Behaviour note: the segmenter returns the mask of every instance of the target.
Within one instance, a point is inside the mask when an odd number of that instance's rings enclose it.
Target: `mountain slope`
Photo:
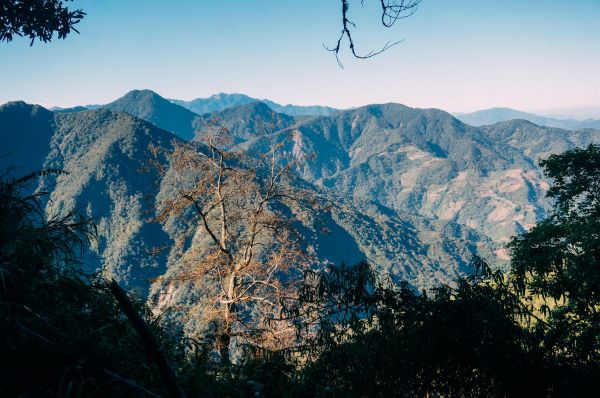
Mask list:
[[[273,111],[262,103],[250,103],[194,118],[194,126],[206,127],[215,118],[232,132],[235,147],[257,157],[267,151],[274,142],[280,142],[287,154],[299,160],[298,171],[307,187],[323,202],[332,204],[313,220],[305,220],[298,226],[308,249],[314,251],[321,262],[352,263],[365,258],[376,267],[396,279],[407,279],[417,287],[427,287],[439,282],[449,282],[459,273],[467,270],[470,256],[477,252],[491,259],[507,260],[507,253],[501,248],[509,237],[532,226],[547,210],[543,195],[548,186],[536,164],[540,157],[600,140],[600,132],[593,130],[569,131],[544,127],[518,120],[477,128],[464,124],[447,113],[436,109],[416,109],[397,104],[372,105],[325,116],[294,118]],[[128,286],[160,296],[166,287],[160,282],[151,287],[148,278],[173,275],[180,267],[181,252],[168,249],[177,236],[180,220],[170,220],[163,226],[150,222],[157,199],[167,194],[161,175],[148,168],[149,144],[169,151],[175,135],[126,113],[101,109],[66,113],[53,113],[43,108],[22,103],[12,103],[0,107],[0,138],[8,148],[24,155],[25,163],[34,168],[48,167],[66,169],[70,174],[43,178],[40,188],[55,188],[47,205],[49,215],[78,208],[98,222],[100,240],[87,259],[92,268],[101,268]],[[151,93],[142,93],[139,102],[159,107],[162,101]],[[185,301],[195,294],[184,289],[179,297]],[[154,257],[149,254],[155,248],[167,248]],[[155,114],[139,112],[149,117]]]
[[[49,216],[77,209],[95,220],[98,226],[99,240],[85,259],[90,270],[101,269],[108,276],[114,277],[130,289],[137,289],[144,295],[149,289],[160,290],[161,284],[151,288],[150,279],[175,272],[180,266],[181,252],[170,248],[178,233],[177,227],[183,220],[170,220],[163,226],[149,221],[153,216],[157,198],[166,195],[161,176],[148,166],[149,144],[169,151],[176,136],[126,113],[100,109],[69,113],[52,113],[43,108],[22,104],[1,109],[4,118],[18,120],[19,126],[36,125],[35,131],[43,131],[46,148],[40,155],[40,166],[67,170],[70,174],[43,177],[39,188],[52,190],[46,209]],[[468,227],[461,227],[451,222],[431,222],[417,215],[401,214],[378,204],[358,203],[342,198],[338,193],[313,187],[314,194],[323,202],[331,203],[330,210],[323,211],[312,221],[303,221],[299,228],[309,250],[314,250],[321,262],[352,263],[365,259],[381,270],[398,279],[407,279],[419,287],[427,287],[439,282],[449,282],[467,267],[470,257],[478,246],[471,241],[484,242],[486,238],[478,235]],[[230,111],[229,116],[268,116],[280,121],[284,130],[293,119],[270,110],[263,104],[251,104],[246,107]],[[17,151],[25,151],[31,144],[22,139],[14,145]],[[3,127],[0,138],[7,141],[12,133]],[[167,249],[150,255],[157,248]]]
[[[232,107],[246,104],[259,101],[244,94],[239,94],[235,93],[231,94],[219,93],[206,98],[197,98],[190,101],[172,99],[169,101],[186,108],[195,113],[200,115],[223,110]]]
[[[103,106],[105,108],[114,111],[119,111],[128,113],[136,117],[149,122],[163,129],[170,131],[187,140],[192,139],[194,135],[194,131],[193,122],[198,115],[185,108],[172,103],[150,90],[133,90],[113,102]]]
[[[401,213],[415,214],[429,219],[455,222],[463,226],[470,227],[488,236],[498,244],[498,251],[509,237],[533,225],[544,214],[544,204],[540,201],[546,185],[534,163],[517,148],[499,144],[484,130],[466,125],[445,112],[433,109],[415,109],[396,104],[382,104],[343,111],[329,117],[320,117],[302,121],[278,134],[286,149],[300,158],[306,159],[299,171],[305,179],[358,200],[372,200]],[[255,139],[244,144],[253,152],[265,151],[266,140]],[[499,258],[506,258],[505,252],[499,252]]]
[[[219,112],[214,112],[200,116],[195,120],[194,125],[196,132],[195,139],[200,140],[207,131],[216,128],[225,128],[231,136],[235,144],[248,140],[259,135],[268,134],[290,127],[295,121],[293,117],[283,114],[274,111],[265,104],[261,102],[252,102],[250,103],[228,108]]]
[[[282,105],[266,99],[260,100],[268,105],[272,109],[277,112],[285,114],[292,116],[328,116],[338,111],[338,109],[326,106],[316,105],[303,106],[290,104]]]
[[[161,275],[166,270],[166,258],[164,254],[155,256],[149,255],[153,248],[165,246],[170,242],[170,238],[158,224],[146,221],[153,216],[153,196],[156,189],[155,183],[159,176],[152,168],[148,168],[149,153],[148,146],[153,145],[168,148],[175,136],[148,123],[126,114],[101,109],[74,113],[56,115],[55,126],[50,152],[44,166],[66,170],[69,174],[44,181],[48,185],[55,185],[46,209],[49,215],[78,209],[94,220],[98,226],[99,240],[93,251],[89,253],[86,263],[92,270],[102,268],[106,274],[116,278],[129,288],[147,289],[148,279]]]

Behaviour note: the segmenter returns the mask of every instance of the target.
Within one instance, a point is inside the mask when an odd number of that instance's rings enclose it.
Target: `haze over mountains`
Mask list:
[[[471,255],[477,253],[500,265],[509,257],[503,246],[512,235],[528,229],[545,214],[548,205],[543,198],[548,185],[537,166],[538,159],[572,148],[600,142],[600,130],[587,129],[574,131],[541,126],[524,120],[511,120],[481,127],[469,126],[446,112],[435,109],[416,109],[393,103],[370,105],[354,109],[337,111],[330,108],[292,110],[303,116],[279,112],[271,105],[242,95],[220,95],[188,102],[168,100],[149,90],[136,90],[99,109],[51,112],[39,106],[16,102],[0,106],[0,138],[3,143],[0,167],[21,166],[13,174],[48,167],[69,170],[69,175],[40,179],[38,189],[53,190],[46,209],[49,214],[79,209],[98,222],[100,241],[86,259],[92,268],[101,268],[128,286],[159,297],[170,287],[148,279],[176,273],[182,253],[170,248],[181,227],[175,219],[164,226],[151,222],[157,201],[167,190],[159,175],[148,168],[148,144],[169,150],[174,140],[201,140],[205,130],[216,123],[227,128],[232,136],[232,147],[257,155],[263,152],[268,141],[278,140],[289,155],[304,160],[296,172],[322,202],[331,203],[331,210],[320,212],[319,221],[306,220],[302,226],[304,243],[324,262],[354,263],[364,258],[396,279],[406,279],[418,288],[451,281],[458,273],[466,272]],[[191,293],[183,287],[169,295],[171,301],[189,300]]]
[[[332,107],[317,105],[312,106],[282,105],[267,99],[260,99],[237,93],[219,93],[206,98],[198,98],[188,101],[176,99],[166,100],[189,110],[198,115],[216,112],[229,108],[256,102],[260,102],[267,105],[273,111],[295,117],[302,116],[328,116],[340,110]],[[454,113],[453,116],[465,123],[477,127],[517,119],[523,119],[542,126],[555,127],[571,130],[589,128],[600,129],[600,119],[584,119],[547,117],[504,107],[497,107],[468,113]],[[75,112],[87,109],[96,109],[107,105],[100,105],[96,104],[66,108],[54,107],[49,110],[61,113]],[[146,95],[150,97],[155,93],[150,90],[133,90],[122,97],[121,102],[128,102],[128,97]]]
[[[292,116],[299,116],[303,115],[316,116],[320,116],[330,115],[338,110],[331,107],[317,105],[313,106],[286,105],[282,105],[266,99],[259,99],[250,97],[244,94],[233,94],[219,93],[206,98],[199,98],[189,101],[185,101],[173,99],[171,101],[176,104],[180,105],[198,114],[202,114],[221,110],[238,105],[242,105],[254,102],[261,102],[267,105],[273,110],[279,113],[283,113]]]
[[[600,129],[600,120],[590,119],[581,120],[569,119],[562,119],[545,117],[508,108],[493,108],[482,110],[471,113],[461,114],[455,114],[457,118],[465,123],[475,126],[481,126],[517,119],[523,119],[542,126],[555,127],[566,129],[572,129],[593,128]]]

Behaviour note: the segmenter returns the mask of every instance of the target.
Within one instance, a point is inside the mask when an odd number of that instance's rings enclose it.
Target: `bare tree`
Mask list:
[[[312,205],[311,195],[293,186],[293,169],[297,163],[297,159],[286,159],[281,143],[275,144],[259,159],[251,158],[241,151],[227,151],[220,149],[228,143],[219,136],[211,135],[202,143],[176,143],[173,152],[168,155],[169,167],[160,169],[171,193],[158,207],[158,220],[164,222],[173,217],[189,219],[189,229],[178,239],[179,245],[189,244],[182,259],[185,266],[175,279],[194,283],[208,296],[196,304],[195,310],[204,325],[212,329],[211,337],[225,362],[229,362],[230,345],[234,341],[267,348],[280,347],[294,332],[283,327],[270,327],[266,320],[279,315],[281,297],[293,294],[295,281],[299,281],[303,269],[310,265],[313,257],[301,247],[299,235],[293,225],[297,220],[292,209],[309,209]]]
[[[388,42],[378,51],[371,51],[365,54],[361,54],[357,52],[351,30],[357,26],[350,20],[348,15],[349,7],[349,0],[341,0],[342,10],[342,31],[334,47],[326,47],[327,50],[335,53],[336,59],[341,68],[343,67],[338,56],[341,49],[343,40],[346,36],[348,40],[348,45],[353,56],[360,59],[365,59],[370,58],[383,52],[402,41]],[[414,14],[417,10],[421,0],[379,0],[381,9],[381,21],[382,25],[389,28],[395,24],[398,20],[406,18]],[[364,0],[361,0],[361,5],[364,5]]]

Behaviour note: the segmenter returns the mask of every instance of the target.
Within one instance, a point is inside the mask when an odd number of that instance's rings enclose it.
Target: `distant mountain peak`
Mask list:
[[[540,125],[531,121],[531,120],[526,119],[522,118],[514,118],[516,119],[505,120],[507,121],[502,121],[492,124],[495,126],[501,126],[524,127],[540,127]]]
[[[118,101],[131,100],[139,100],[137,101],[143,100],[150,101],[158,103],[167,104],[172,104],[168,100],[161,96],[157,93],[151,90],[147,89],[143,89],[139,90],[135,89],[130,91],[120,98],[113,102],[114,103]]]
[[[112,110],[125,112],[154,124],[159,127],[177,134],[182,138],[187,139],[193,138],[194,129],[193,122],[198,115],[183,107],[175,104],[151,90],[143,89],[145,90],[132,90],[117,100],[104,106],[104,108]]]

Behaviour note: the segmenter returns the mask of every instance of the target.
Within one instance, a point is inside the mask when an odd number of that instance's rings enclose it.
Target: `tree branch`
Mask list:
[[[185,398],[185,394],[173,370],[165,357],[162,349],[156,340],[151,330],[144,320],[139,314],[135,308],[124,290],[118,284],[113,278],[107,285],[111,292],[118,302],[122,310],[130,321],[140,337],[149,357],[153,359],[159,371],[162,375],[169,391],[173,398]]]
[[[373,50],[365,54],[359,54],[356,50],[354,40],[351,33],[351,28],[356,28],[356,25],[348,18],[349,4],[348,0],[341,0],[342,10],[342,31],[334,47],[324,46],[326,50],[334,53],[338,64],[342,68],[344,68],[339,58],[339,53],[341,49],[344,37],[347,37],[349,49],[354,57],[360,59],[367,59],[375,56],[402,42],[403,40],[392,42],[388,42],[378,51]],[[380,0],[381,12],[381,22],[383,26],[388,28],[392,26],[397,20],[406,18],[414,14],[417,10],[421,0]],[[361,4],[364,4],[364,0],[361,0]]]

